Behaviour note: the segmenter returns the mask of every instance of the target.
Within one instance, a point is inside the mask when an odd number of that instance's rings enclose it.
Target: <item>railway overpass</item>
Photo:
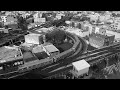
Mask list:
[[[38,74],[41,74],[47,76],[51,76],[58,73],[62,72],[68,69],[71,69],[72,67],[70,64],[73,62],[84,59],[92,65],[96,63],[101,62],[99,61],[105,59],[111,55],[112,55],[116,54],[120,52],[120,43],[115,44],[110,46],[107,46],[103,48],[94,50],[89,52],[83,53],[82,54],[78,53],[76,57],[70,58],[68,59],[70,60],[66,59],[65,59],[63,63],[61,63],[53,64],[53,65],[43,69],[40,71],[38,71]]]
[[[59,69],[59,68],[65,69],[61,67],[64,67],[69,64],[73,62],[75,58],[76,59],[78,56],[79,58],[82,54],[83,53],[87,50],[87,45],[85,41],[83,40],[85,39],[83,39],[79,37],[78,37],[80,41],[79,47],[78,48],[75,53],[71,56],[68,57],[63,60],[61,60],[48,66],[46,66],[42,68],[40,68],[35,71],[34,72],[34,73],[39,74],[46,75],[44,76],[48,75],[49,77],[48,73],[50,72],[55,70],[57,72],[58,72],[58,71]],[[56,70],[54,69],[58,69],[58,70]],[[69,66],[68,68],[70,68]],[[63,71],[61,69],[60,70]],[[55,73],[56,72],[54,72],[54,73]]]
[[[45,71],[44,70],[42,74],[40,71],[40,74],[47,76],[45,77],[53,76],[62,72],[72,69],[72,65],[70,64],[63,64],[65,65],[61,64],[59,64],[53,67],[51,67]],[[104,59],[105,59],[111,55],[115,55],[113,54],[118,53],[120,52],[120,50],[116,50],[118,51],[114,50],[114,51],[112,51],[108,53],[99,55],[99,56],[89,59],[90,58],[86,58],[84,59],[92,65],[96,63],[98,63]],[[73,61],[78,61],[76,59]],[[103,55],[104,55],[104,56],[103,57]]]

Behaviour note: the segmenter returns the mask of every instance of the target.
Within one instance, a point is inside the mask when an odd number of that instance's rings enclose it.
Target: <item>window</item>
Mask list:
[[[17,62],[15,62],[14,65],[15,67],[17,64]]]
[[[15,62],[14,65],[15,66],[24,64],[23,63],[23,61],[17,61],[19,62]]]
[[[0,70],[4,69],[2,68],[4,67],[0,66]]]
[[[20,62],[16,62],[15,61],[14,66],[20,65]]]
[[[20,62],[17,62],[18,65],[20,65]]]
[[[20,61],[21,66],[23,63],[23,61]]]
[[[9,63],[7,66],[8,67],[10,67]]]

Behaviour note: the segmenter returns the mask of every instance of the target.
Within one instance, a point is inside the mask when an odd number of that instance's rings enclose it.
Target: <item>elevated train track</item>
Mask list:
[[[43,71],[44,75],[50,76],[61,72],[65,70],[64,69],[66,70],[66,68],[70,68],[71,66],[71,65],[68,67],[66,67],[68,65],[72,63],[73,62],[84,59],[92,65],[100,61],[101,60],[105,59],[105,58],[110,56],[111,55],[116,54],[114,53],[119,53],[120,51],[120,43],[116,43],[118,44],[111,45],[110,47],[106,47],[101,49],[94,50],[92,54],[92,50],[89,54],[89,51],[86,55],[86,53],[84,53],[80,56],[79,56],[76,58],[69,60],[68,62],[66,59],[64,63],[56,64],[58,65],[45,69],[47,70],[44,69]],[[61,68],[60,71],[58,68]],[[64,67],[65,68],[62,68],[60,67]],[[55,70],[56,69],[57,69],[59,70]],[[56,72],[51,72],[54,71]]]
[[[45,72],[43,73],[47,76],[45,78],[52,76],[53,76],[60,73],[65,71],[68,70],[72,69],[72,65],[70,64],[63,64],[65,65],[60,64],[55,67],[51,67],[53,68],[49,70],[50,71],[45,73]],[[88,59],[90,58],[86,58],[84,59],[92,65],[96,64],[105,59],[112,55],[117,54],[120,52],[120,48],[119,50],[115,51],[117,50],[110,51],[112,52],[102,54],[96,57],[92,58]],[[78,60],[73,60],[76,61]]]
[[[47,75],[47,73],[51,71],[61,67],[69,64],[72,63],[75,58],[79,57],[82,53],[86,51],[87,47],[87,45],[85,41],[81,38],[79,36],[80,44],[78,48],[74,54],[74,56],[73,54],[71,58],[71,56],[65,59],[64,58],[64,62],[63,60],[59,62],[55,62],[57,63],[51,65],[51,66],[44,68],[37,72],[43,73],[41,74]]]
[[[58,64],[66,62],[68,60],[70,60],[74,58],[80,56],[78,54],[82,53],[80,52],[82,49],[82,43],[80,42],[82,41],[78,42],[79,43],[76,49],[75,54],[74,52],[71,56],[65,57],[65,58],[60,60],[56,62],[51,64],[52,65],[48,65],[44,67],[41,67],[40,70],[44,70],[50,67],[58,65]],[[73,47],[74,47],[74,46],[73,45]]]

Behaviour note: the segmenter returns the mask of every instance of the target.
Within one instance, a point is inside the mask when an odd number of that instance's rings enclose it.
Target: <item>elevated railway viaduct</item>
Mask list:
[[[44,72],[46,76],[51,76],[64,71],[68,69],[68,70],[72,67],[71,63],[76,61],[84,59],[89,63],[90,63],[92,67],[93,65],[97,64],[101,64],[99,65],[101,69],[102,69],[109,66],[109,65],[113,64],[117,62],[119,62],[120,56],[120,43],[117,43],[110,46],[107,46],[103,48],[94,50],[89,52],[82,53],[81,55],[76,58],[72,59],[74,60],[69,60],[69,62],[62,64],[60,64],[56,66],[50,68],[45,71]],[[60,68],[62,69],[57,69]],[[104,62],[104,66],[103,64]]]

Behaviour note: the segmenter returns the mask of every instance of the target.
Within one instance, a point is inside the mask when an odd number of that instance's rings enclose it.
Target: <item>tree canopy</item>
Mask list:
[[[62,42],[66,37],[66,35],[64,31],[59,29],[54,29],[56,30],[51,31],[46,34],[46,38],[49,42],[49,40],[53,40],[54,44],[56,42]]]
[[[18,27],[22,29],[23,30],[27,30],[27,24],[26,19],[25,19],[21,16],[17,16],[18,22]]]

